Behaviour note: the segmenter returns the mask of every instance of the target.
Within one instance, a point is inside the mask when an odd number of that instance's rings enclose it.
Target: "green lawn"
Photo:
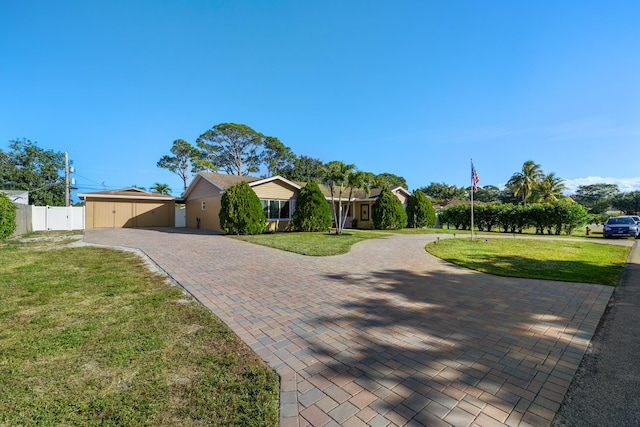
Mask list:
[[[464,267],[487,273],[504,276],[602,284],[613,286],[617,285],[631,247],[625,246],[585,242],[568,239],[557,240],[522,238],[477,238],[473,240],[466,238],[444,239],[427,245],[426,250],[435,256]]]
[[[130,253],[98,247],[60,248],[61,243],[22,243],[14,241],[0,246],[0,425],[200,426],[205,425],[248,426],[278,426],[279,388],[277,376],[221,322],[200,304],[182,293],[181,288],[167,284],[163,277],[150,272],[140,258]]]
[[[353,244],[368,239],[388,236],[388,232],[349,229],[344,231],[342,235],[336,235],[335,231],[331,234],[324,232],[286,232],[257,235],[235,236],[229,236],[237,239],[256,244],[305,255],[318,256],[327,256],[343,254],[348,252]]]

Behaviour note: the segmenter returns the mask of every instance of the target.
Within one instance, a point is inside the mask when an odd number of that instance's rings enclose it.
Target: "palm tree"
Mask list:
[[[365,172],[352,170],[348,175],[346,184],[349,188],[349,195],[347,201],[348,204],[351,201],[354,189],[364,189],[367,198],[370,192],[370,187],[367,181],[367,175]],[[341,230],[343,229],[347,219],[347,215],[345,214],[342,220]]]
[[[562,193],[566,188],[562,179],[555,176],[553,172],[547,175],[538,183],[534,185],[531,194],[531,200],[538,202],[551,202],[559,200],[566,200],[567,198]]]
[[[507,185],[513,192],[514,196],[521,196],[523,201],[524,206],[526,206],[526,201],[530,198],[531,192],[535,185],[543,179],[544,175],[539,164],[537,164],[530,159],[523,164],[522,171],[514,174],[507,183]]]
[[[154,192],[166,195],[170,195],[171,189],[168,184],[156,183],[151,187],[150,186],[150,190]]]
[[[328,186],[330,190],[332,209],[333,220],[336,225],[336,233],[341,235],[343,222],[342,217],[342,197],[345,190],[348,185],[349,178],[355,171],[355,165],[351,164],[346,164],[340,161],[331,161],[323,167],[324,175],[323,181]],[[335,196],[336,190],[338,193],[338,210],[336,213]]]

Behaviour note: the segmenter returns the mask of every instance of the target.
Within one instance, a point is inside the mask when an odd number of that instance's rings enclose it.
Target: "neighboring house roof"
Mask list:
[[[87,197],[91,198],[114,199],[162,200],[175,200],[175,197],[158,193],[148,192],[144,190],[136,188],[124,188],[126,189],[83,193],[77,195],[81,199],[86,200]]]
[[[25,190],[6,190],[0,189],[0,194],[4,193],[8,196],[11,201],[15,204],[28,204],[28,196],[29,192]]]

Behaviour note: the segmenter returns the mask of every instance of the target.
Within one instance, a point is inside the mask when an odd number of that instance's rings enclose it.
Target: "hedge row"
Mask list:
[[[537,234],[545,233],[558,235],[562,232],[569,234],[576,228],[585,225],[590,217],[587,210],[582,206],[576,203],[558,201],[551,203],[531,204],[526,206],[496,203],[491,203],[474,206],[474,225],[481,231],[493,231],[497,230],[502,232],[521,233],[526,228],[535,228]],[[453,226],[457,229],[471,229],[471,205],[456,205],[445,209],[439,216],[441,225]]]

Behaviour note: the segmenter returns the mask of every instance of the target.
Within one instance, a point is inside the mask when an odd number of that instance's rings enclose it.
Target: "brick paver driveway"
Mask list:
[[[426,235],[399,235],[357,243],[347,255],[328,257],[308,257],[257,246],[220,236],[184,229],[105,229],[85,231],[86,242],[139,248],[227,324],[281,375],[281,426],[429,425],[434,426],[548,425],[554,417],[613,290],[600,286],[495,277],[456,267],[427,254],[422,247],[436,236]]]

